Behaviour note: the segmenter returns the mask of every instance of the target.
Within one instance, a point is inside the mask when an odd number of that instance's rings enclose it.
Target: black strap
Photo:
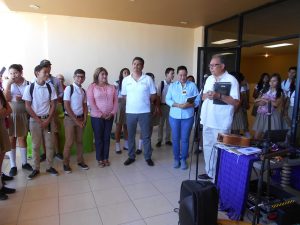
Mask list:
[[[163,92],[164,86],[164,81],[161,81],[161,97]]]
[[[49,101],[51,101],[51,97],[52,91],[50,84],[46,83],[46,86],[48,90],[49,94]],[[36,83],[31,83],[30,86],[30,92],[31,98],[33,101],[33,92],[35,84]]]

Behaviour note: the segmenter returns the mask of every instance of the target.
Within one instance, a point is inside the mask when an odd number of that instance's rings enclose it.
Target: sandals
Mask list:
[[[105,165],[104,161],[98,161],[98,166],[101,168],[105,167]]]
[[[101,169],[102,168],[106,166],[110,166],[110,162],[108,160],[104,160],[102,161],[98,161],[98,165]]]

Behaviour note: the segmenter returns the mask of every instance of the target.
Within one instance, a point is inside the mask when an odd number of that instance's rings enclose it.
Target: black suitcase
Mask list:
[[[198,181],[187,180],[182,182],[181,187],[179,206],[179,225],[217,225],[218,209],[218,194],[216,186],[212,182]]]

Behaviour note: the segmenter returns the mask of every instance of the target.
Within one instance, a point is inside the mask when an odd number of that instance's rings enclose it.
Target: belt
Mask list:
[[[46,119],[50,116],[48,115],[46,115],[44,116],[38,116],[38,118],[42,119]]]
[[[168,105],[165,103],[161,103],[161,105]]]
[[[76,118],[81,119],[79,118],[84,118],[84,114],[80,114],[82,115],[76,115],[75,114]],[[69,117],[69,115],[67,114],[64,115]]]

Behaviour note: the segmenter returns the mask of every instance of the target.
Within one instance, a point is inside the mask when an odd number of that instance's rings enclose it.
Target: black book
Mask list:
[[[214,91],[223,94],[221,95],[229,96],[230,94],[231,87],[231,83],[229,82],[216,82],[214,85]],[[218,99],[214,99],[213,102],[213,104],[223,105],[227,105],[228,104]]]

